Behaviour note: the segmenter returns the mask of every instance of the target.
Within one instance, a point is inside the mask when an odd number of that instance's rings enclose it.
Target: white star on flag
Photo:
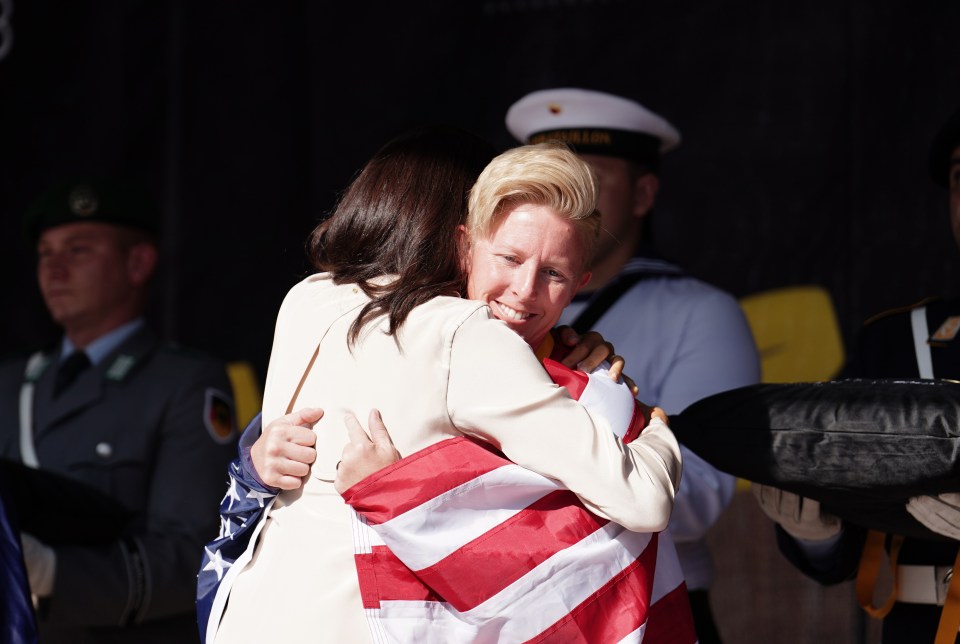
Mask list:
[[[217,575],[218,581],[222,579],[224,571],[231,567],[232,563],[223,559],[219,550],[215,551],[211,551],[209,548],[205,547],[205,552],[210,560],[207,565],[202,569],[205,571],[214,570]]]
[[[223,500],[230,499],[228,510],[232,510],[234,501],[239,501],[241,497],[239,495],[237,491],[237,480],[232,475],[230,478],[230,485],[226,494]]]
[[[245,498],[252,499],[256,499],[258,503],[260,508],[264,508],[264,500],[273,498],[275,495],[268,493],[259,492],[255,490],[249,490]]]
[[[218,538],[222,539],[228,537],[233,538],[232,521],[225,517],[221,516],[221,522],[220,533]]]

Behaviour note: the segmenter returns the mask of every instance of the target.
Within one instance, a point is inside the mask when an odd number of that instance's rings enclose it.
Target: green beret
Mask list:
[[[107,180],[83,179],[63,182],[54,186],[37,199],[28,210],[23,222],[24,235],[31,245],[36,244],[42,232],[53,227],[77,222],[99,222],[136,228],[152,234],[159,233],[159,213],[155,203],[133,186]]]

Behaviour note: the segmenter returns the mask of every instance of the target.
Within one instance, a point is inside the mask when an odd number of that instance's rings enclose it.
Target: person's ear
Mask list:
[[[633,184],[633,212],[634,216],[641,218],[645,217],[653,207],[659,188],[659,179],[657,175],[650,172],[646,172],[636,177]]]
[[[133,245],[129,250],[127,256],[127,272],[130,283],[136,286],[140,286],[148,282],[156,270],[156,266],[158,261],[158,253],[157,249],[153,244],[147,243],[139,243]]]
[[[574,291],[573,295],[575,295],[583,288],[587,285],[592,277],[592,272],[588,271],[582,275],[580,280]]]

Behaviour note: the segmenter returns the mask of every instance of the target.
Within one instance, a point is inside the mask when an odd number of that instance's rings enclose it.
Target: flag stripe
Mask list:
[[[634,404],[634,409],[625,434],[623,437],[623,443],[630,443],[638,437],[648,422],[645,415],[638,404]]]
[[[380,602],[390,600],[417,601],[442,601],[443,598],[428,587],[385,546],[374,546],[371,553],[354,555],[356,564],[364,608],[379,608]]]
[[[467,611],[459,611],[450,604],[425,602],[415,587],[402,585],[404,573],[397,561],[376,570],[376,580],[384,590],[395,594],[381,596],[378,618],[403,632],[410,626],[407,621],[437,621],[449,629],[450,619],[462,625],[456,629],[462,633],[465,624],[470,626],[468,639],[523,641],[533,638],[552,626],[555,630],[573,608],[577,608],[591,619],[590,603],[605,600],[610,605],[607,595],[616,595],[629,606],[618,619],[619,624],[634,620],[632,628],[618,627],[617,632],[633,630],[642,624],[646,609],[646,601],[636,602],[637,592],[644,598],[651,583],[643,578],[651,574],[657,546],[649,534],[632,533],[615,524],[609,524],[535,568],[486,602]],[[395,571],[399,580],[384,582],[384,575]],[[471,579],[460,579],[462,585],[470,583]],[[616,592],[603,592],[616,585]],[[402,637],[406,641],[420,641]],[[603,632],[614,632],[609,627]]]
[[[575,399],[579,399],[586,388],[590,377],[583,371],[569,369],[559,362],[549,358],[543,359],[543,365],[553,381],[558,385],[567,389],[571,397]]]
[[[613,642],[623,640],[629,635],[638,632],[639,638],[643,637],[642,625],[646,622],[648,604],[645,590],[650,588],[655,569],[657,546],[655,536],[650,547],[646,548],[642,555],[558,622],[530,641],[537,642]]]
[[[656,569],[657,573],[654,578],[651,594],[651,602],[655,602],[670,593],[680,584],[684,583],[684,577],[672,536],[668,529],[661,533],[658,542]]]
[[[371,525],[384,523],[413,509],[425,499],[432,498],[475,479],[509,463],[505,458],[486,445],[462,436],[458,436],[438,442],[400,460],[368,477],[342,494],[346,502],[362,513]],[[437,478],[437,473],[443,473],[443,478]]]
[[[376,531],[381,537],[407,565],[416,570],[428,568],[438,563],[464,545],[475,540],[489,537],[489,533],[561,487],[558,483],[511,463],[425,501],[409,511],[375,527]],[[435,483],[442,483],[447,477],[436,469],[432,477]],[[422,538],[425,526],[429,526],[429,531],[433,538],[428,541]]]
[[[655,600],[649,610],[646,641],[657,644],[694,644],[698,639],[694,628],[686,585],[682,582],[669,593]]]
[[[416,571],[419,577],[460,611],[464,611],[485,601],[560,551],[578,542],[608,523],[585,509],[571,492],[565,490],[553,492],[477,539],[463,545],[434,566]],[[479,568],[475,564],[479,561],[489,564]],[[470,579],[470,584],[464,584],[463,579]]]

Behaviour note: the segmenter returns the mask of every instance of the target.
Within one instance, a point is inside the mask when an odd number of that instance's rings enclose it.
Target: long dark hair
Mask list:
[[[333,214],[312,232],[307,243],[308,254],[314,269],[330,272],[335,283],[356,283],[370,298],[350,328],[349,343],[355,343],[364,324],[381,315],[389,315],[389,333],[395,336],[413,308],[439,295],[455,295],[464,291],[465,279],[458,253],[456,227],[465,221],[468,192],[485,165],[497,153],[488,143],[468,132],[448,126],[431,126],[409,131],[384,145],[364,167],[342,196]],[[396,280],[384,285],[373,281],[385,275],[396,276]]]

